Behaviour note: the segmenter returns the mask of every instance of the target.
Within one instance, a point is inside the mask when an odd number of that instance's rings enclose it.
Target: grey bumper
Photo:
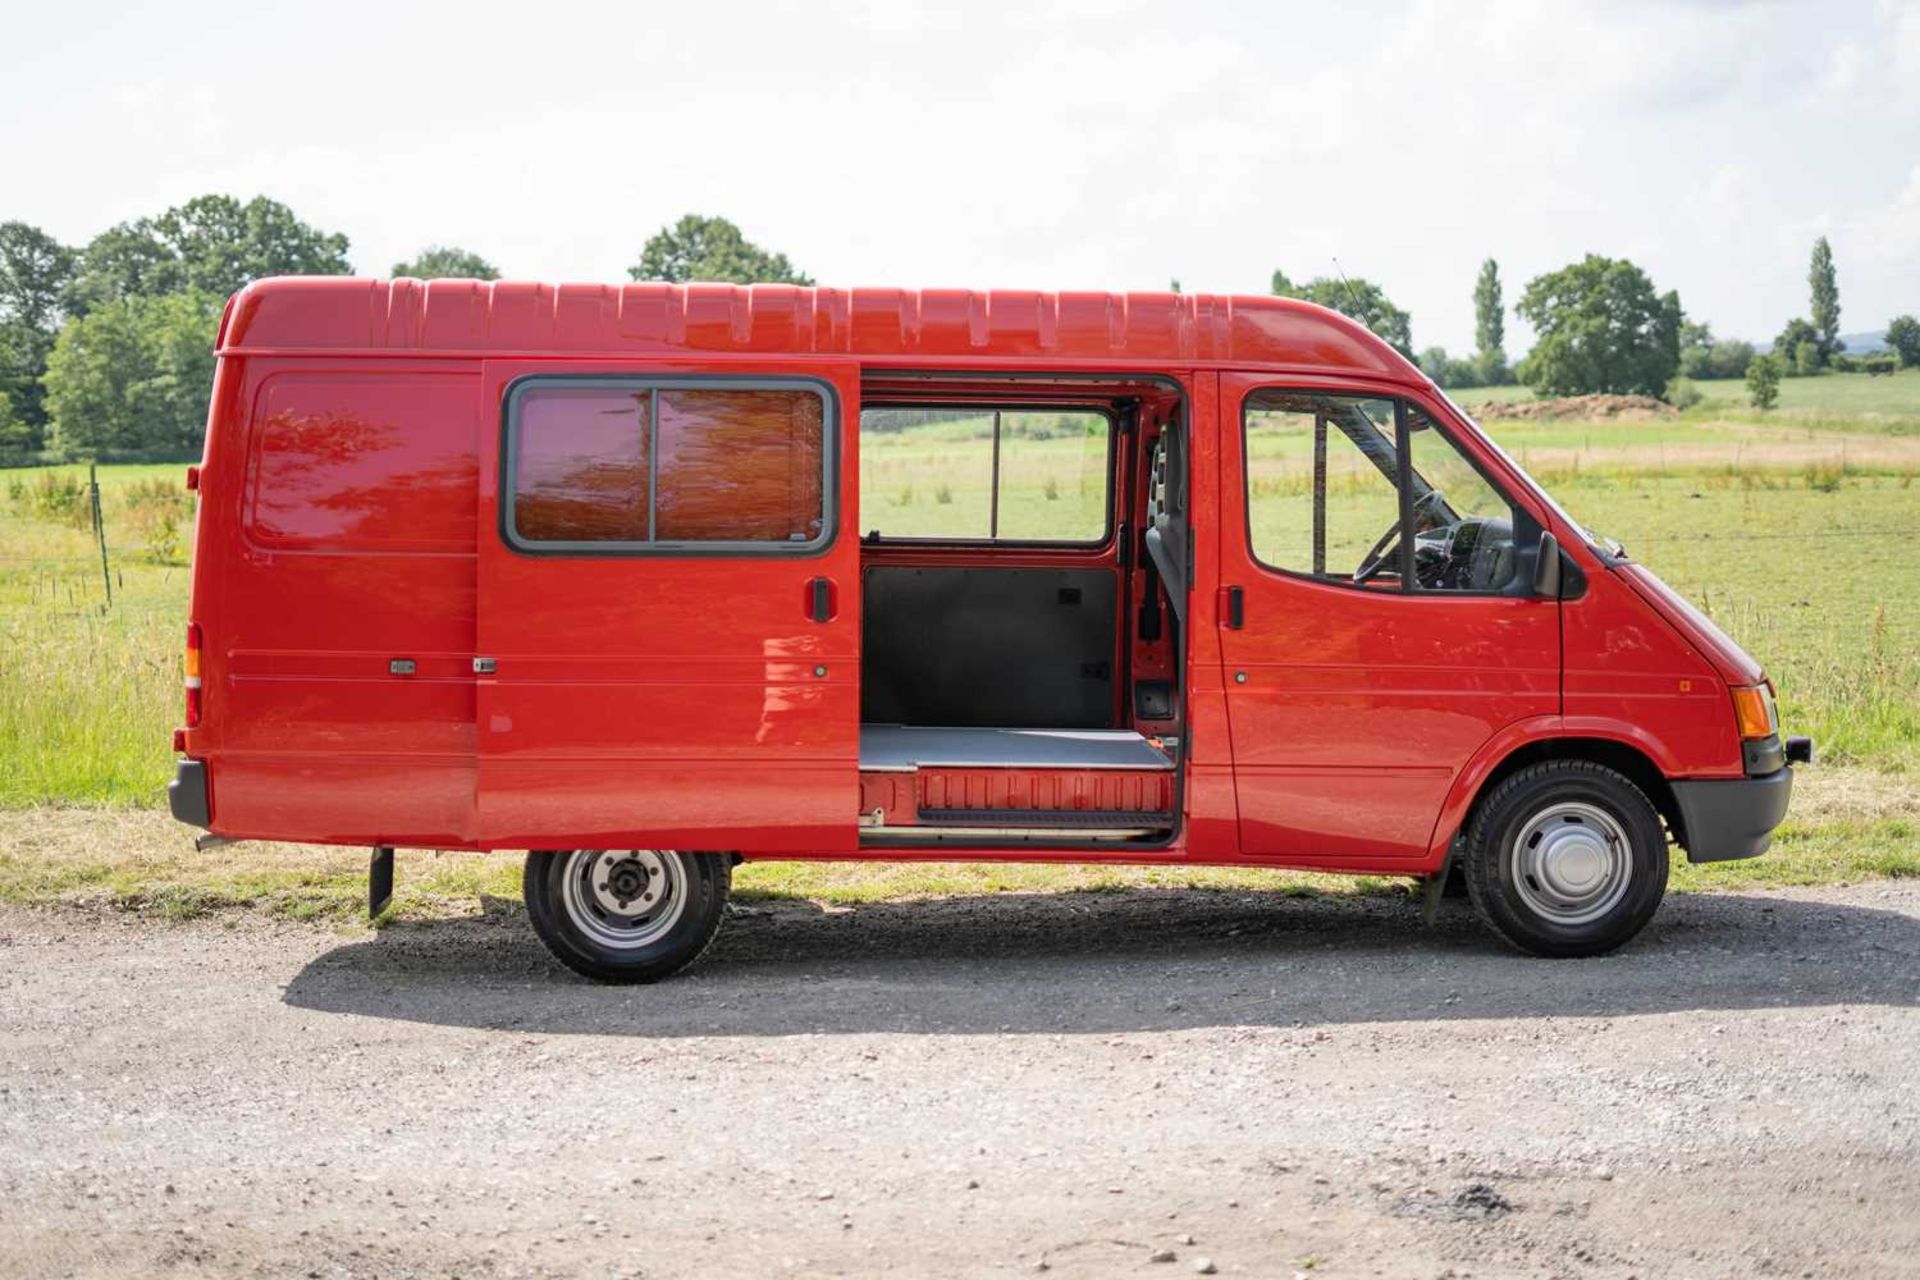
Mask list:
[[[207,772],[205,762],[184,759],[177,762],[176,776],[168,785],[169,806],[173,816],[181,822],[204,829],[210,828],[210,804]]]
[[[1685,845],[1690,862],[1701,863],[1751,858],[1767,851],[1774,831],[1786,815],[1792,788],[1792,769],[1783,767],[1771,773],[1746,779],[1674,781],[1671,785],[1680,813]]]

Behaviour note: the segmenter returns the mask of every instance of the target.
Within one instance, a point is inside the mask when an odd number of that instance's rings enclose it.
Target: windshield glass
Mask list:
[[[1482,439],[1517,473],[1525,479],[1536,495],[1540,497],[1558,518],[1578,533],[1596,551],[1615,558],[1622,558],[1627,554],[1620,543],[1614,539],[1595,532],[1576,519],[1543,487],[1469,414],[1440,387],[1430,383],[1435,393],[1464,421],[1479,429]]]

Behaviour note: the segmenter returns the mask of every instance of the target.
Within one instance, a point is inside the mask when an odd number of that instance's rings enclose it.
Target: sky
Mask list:
[[[10,6],[0,100],[0,218],[30,221],[70,243],[205,192],[273,196],[319,227],[348,235],[356,270],[379,275],[431,242],[479,251],[511,278],[622,281],[648,235],[687,211],[724,215],[824,284],[1119,289],[1264,293],[1275,267],[1297,280],[1338,272],[1377,280],[1411,317],[1415,345],[1473,348],[1472,281],[1490,255],[1506,280],[1510,353],[1531,341],[1511,310],[1528,279],[1590,253],[1631,258],[1720,335],[1765,341],[1807,307],[1807,254],[1819,234],[1832,240],[1847,332],[1920,310],[1920,0],[1318,3],[1098,0],[955,4],[862,0],[755,3],[281,3],[259,0],[213,12],[149,4]]]

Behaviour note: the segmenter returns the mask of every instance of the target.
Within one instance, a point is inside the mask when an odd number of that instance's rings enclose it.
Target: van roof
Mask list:
[[[802,287],[772,284],[564,284],[330,277],[278,277],[254,282],[230,299],[217,342],[220,355],[322,352],[492,356],[572,354],[624,356],[673,352],[834,355],[935,365],[985,358],[1032,365],[1083,362],[1105,366],[1179,362],[1358,373],[1420,381],[1417,368],[1363,326],[1333,311],[1298,300],[1262,296],[997,290]]]

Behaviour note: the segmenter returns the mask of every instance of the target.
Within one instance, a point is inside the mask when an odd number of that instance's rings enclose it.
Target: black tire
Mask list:
[[[697,960],[717,935],[730,888],[731,859],[723,854],[644,850],[561,850],[529,852],[523,870],[523,896],[534,931],[557,960],[584,976],[607,983],[649,983],[669,976]]]
[[[1668,878],[1669,856],[1665,832],[1654,806],[1633,782],[1614,770],[1586,761],[1562,760],[1531,765],[1503,781],[1480,801],[1468,826],[1464,870],[1470,897],[1480,917],[1508,943],[1530,954],[1549,957],[1583,957],[1604,954],[1631,940],[1646,924],[1663,900]]]

